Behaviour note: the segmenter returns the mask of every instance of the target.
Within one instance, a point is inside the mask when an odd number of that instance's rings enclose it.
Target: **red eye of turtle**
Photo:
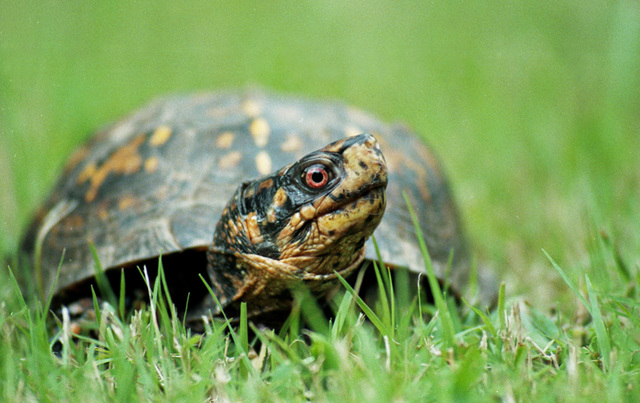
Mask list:
[[[305,170],[304,178],[306,185],[313,189],[319,189],[323,187],[328,183],[329,179],[329,175],[326,169],[323,166],[315,165],[310,167]]]

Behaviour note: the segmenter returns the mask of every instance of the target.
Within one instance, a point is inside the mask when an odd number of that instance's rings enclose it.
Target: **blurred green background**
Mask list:
[[[252,85],[317,98],[342,99],[390,121],[404,121],[421,133],[439,154],[451,178],[469,234],[480,261],[493,268],[506,282],[509,295],[523,294],[532,301],[549,305],[562,300],[566,289],[540,249],[544,248],[575,277],[586,265],[590,246],[599,232],[608,235],[632,268],[637,269],[640,246],[638,210],[640,182],[640,7],[637,1],[558,0],[526,2],[474,1],[421,2],[409,1],[300,1],[239,2],[235,1],[151,2],[14,2],[0,0],[0,246],[3,255],[14,251],[28,218],[53,184],[67,155],[96,129],[159,95]]]

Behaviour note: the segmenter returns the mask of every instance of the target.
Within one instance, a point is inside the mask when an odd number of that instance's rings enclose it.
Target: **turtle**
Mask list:
[[[281,315],[291,309],[291,287],[304,283],[318,299],[325,298],[339,285],[338,276],[348,278],[366,263],[379,258],[391,269],[406,268],[415,278],[426,269],[406,200],[414,207],[438,279],[446,280],[453,293],[461,292],[468,280],[470,269],[469,250],[449,184],[436,156],[417,134],[402,124],[387,124],[368,113],[338,101],[315,100],[254,89],[244,89],[162,97],[97,133],[71,155],[56,186],[33,220],[21,242],[21,254],[28,257],[40,294],[50,293],[58,307],[91,295],[91,287],[96,285],[95,265],[99,263],[113,286],[118,287],[123,272],[128,294],[141,285],[138,267],[156,273],[160,259],[174,303],[190,313],[237,316],[240,304],[245,301],[250,318],[273,314]],[[371,292],[373,282],[363,282],[363,293]],[[378,250],[372,246],[371,234],[377,240]]]

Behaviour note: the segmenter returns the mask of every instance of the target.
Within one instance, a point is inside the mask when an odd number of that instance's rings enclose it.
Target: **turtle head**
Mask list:
[[[385,190],[387,183],[387,170],[384,158],[374,137],[368,134],[363,134],[331,143],[270,175],[241,184],[225,208],[217,225],[212,246],[209,252],[209,270],[214,291],[224,306],[236,301],[247,301],[250,312],[258,313],[283,307],[282,295],[297,283],[304,282],[314,293],[321,294],[335,284],[336,273],[346,276],[359,266],[363,259],[365,242],[381,221],[386,205]]]

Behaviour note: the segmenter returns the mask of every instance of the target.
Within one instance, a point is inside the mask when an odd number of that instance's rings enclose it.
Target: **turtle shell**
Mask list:
[[[322,102],[255,91],[236,91],[182,96],[159,99],[99,133],[73,154],[47,203],[37,216],[22,243],[23,252],[30,257],[42,290],[51,290],[59,265],[60,275],[53,294],[62,296],[95,276],[94,247],[101,266],[107,271],[157,260],[158,255],[177,256],[172,264],[164,264],[166,273],[199,264],[204,259],[223,208],[243,181],[270,173],[335,140],[361,133],[371,133],[378,141],[388,165],[387,209],[384,218],[374,233],[383,261],[393,267],[406,267],[415,274],[424,271],[425,264],[420,252],[414,228],[403,194],[407,195],[417,215],[438,277],[443,278],[451,255],[453,259],[446,277],[456,290],[463,287],[469,276],[469,257],[459,218],[445,177],[437,159],[417,135],[404,126],[385,123],[362,111],[337,102]],[[378,259],[370,239],[365,253],[368,259]]]

